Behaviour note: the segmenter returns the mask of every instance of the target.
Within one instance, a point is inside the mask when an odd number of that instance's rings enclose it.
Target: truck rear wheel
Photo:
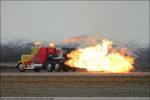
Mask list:
[[[25,65],[21,63],[20,62],[17,66],[17,68],[20,72],[24,72],[25,70]]]
[[[58,73],[61,69],[61,65],[59,64],[55,64],[55,69]]]
[[[47,71],[52,72],[54,70],[54,66],[51,64],[47,64],[47,68],[46,66]]]

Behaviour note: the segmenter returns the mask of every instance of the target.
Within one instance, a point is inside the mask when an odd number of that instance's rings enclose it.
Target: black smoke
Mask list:
[[[150,47],[147,47],[143,48],[139,48],[134,51],[134,53],[137,57],[136,58],[135,67],[136,65],[137,69],[141,70],[145,69],[144,70],[150,71]]]

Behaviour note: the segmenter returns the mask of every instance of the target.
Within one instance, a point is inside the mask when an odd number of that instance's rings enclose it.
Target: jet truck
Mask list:
[[[44,69],[50,72],[55,71],[67,71],[71,70],[74,71],[75,69],[64,64],[64,62],[68,59],[67,57],[67,53],[71,52],[72,51],[76,49],[74,48],[63,48],[59,49],[55,46],[42,47],[40,46],[36,46],[31,49],[31,54],[27,55],[23,55],[22,54],[21,59],[22,60],[18,61],[17,67],[16,65],[17,68],[20,72],[24,72],[26,70],[31,69],[35,71],[35,72],[39,72],[42,69]]]

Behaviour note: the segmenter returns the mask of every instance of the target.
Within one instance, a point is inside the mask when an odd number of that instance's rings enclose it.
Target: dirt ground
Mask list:
[[[33,97],[31,96],[37,97],[41,96],[60,97],[77,97],[75,96],[82,97],[84,96],[89,97],[97,97],[101,96],[105,97],[105,96],[109,97],[113,96],[114,97],[141,97],[148,97],[150,94],[150,89],[149,84],[150,86],[150,80],[149,76],[1,76],[1,82],[0,86],[1,90],[1,96],[7,96],[5,97],[16,96],[23,96],[27,97],[28,96]]]

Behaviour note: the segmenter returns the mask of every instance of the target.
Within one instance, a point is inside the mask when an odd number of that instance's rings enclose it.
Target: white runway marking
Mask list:
[[[99,72],[1,72],[0,75],[3,76],[150,76],[150,72],[135,72],[121,73],[113,73]]]
[[[149,100],[150,98],[148,97],[1,97],[0,100]]]

